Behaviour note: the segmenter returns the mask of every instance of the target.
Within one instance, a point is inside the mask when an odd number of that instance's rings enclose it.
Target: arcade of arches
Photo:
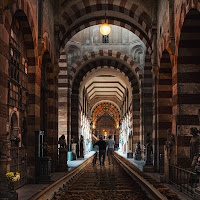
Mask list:
[[[59,138],[64,134],[66,141],[66,150],[72,153],[74,159],[80,158],[92,151],[94,142],[102,136],[106,139],[112,134],[117,149],[129,157],[134,157],[137,142],[140,142],[142,159],[146,159],[147,141],[152,141],[152,169],[161,175],[167,176],[168,172],[164,163],[166,154],[171,164],[190,170],[192,161],[194,156],[191,152],[191,142],[192,135],[190,131],[192,127],[200,128],[200,0],[121,0],[117,1],[107,0],[107,21],[111,27],[111,32],[105,41],[99,30],[100,26],[104,21],[105,13],[105,1],[98,0],[59,0],[55,1],[10,0],[0,1],[0,120],[1,124],[0,133],[0,191],[6,191],[6,171],[19,171],[21,176],[20,181],[16,183],[16,189],[28,183],[39,183],[41,175],[39,167],[36,163],[46,159],[51,165],[49,172],[59,171]]]

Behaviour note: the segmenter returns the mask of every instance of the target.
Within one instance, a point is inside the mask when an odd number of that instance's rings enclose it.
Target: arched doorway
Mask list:
[[[118,25],[119,27],[136,34],[139,38],[137,39],[144,43],[143,44],[145,48],[138,52],[132,51],[136,56],[141,58],[136,61],[146,60],[147,66],[138,67],[132,59],[130,59],[129,54],[123,52],[117,51],[119,49],[108,50],[103,48],[100,49],[91,47],[93,42],[95,43],[99,41],[97,37],[96,26],[94,32],[96,33],[91,35],[89,29],[96,25],[101,24],[102,16],[98,18],[85,20],[85,18],[90,18],[87,12],[76,21],[77,17],[75,13],[74,24],[71,24],[70,16],[67,13],[67,9],[61,10],[62,16],[60,28],[62,29],[62,38],[60,52],[61,52],[60,61],[60,70],[61,68],[59,79],[59,89],[62,93],[62,97],[60,99],[60,103],[61,107],[65,107],[62,105],[67,105],[67,109],[63,110],[59,117],[61,126],[58,134],[63,133],[68,134],[68,142],[70,145],[71,139],[71,135],[75,136],[80,128],[80,123],[76,122],[80,115],[81,105],[76,105],[79,100],[79,94],[78,89],[80,83],[76,80],[82,79],[81,77],[93,70],[96,70],[100,66],[107,65],[107,61],[101,59],[101,62],[99,66],[100,59],[98,59],[97,64],[88,61],[96,58],[97,57],[113,57],[125,61],[130,67],[130,69],[123,69],[121,63],[116,62],[116,60],[109,59],[107,66],[116,68],[123,73],[126,73],[127,77],[131,80],[132,87],[134,88],[134,92],[129,95],[129,99],[132,96],[134,100],[130,101],[130,113],[134,115],[134,119],[131,115],[130,120],[132,120],[130,129],[133,129],[134,140],[135,145],[137,141],[142,140],[141,144],[144,145],[145,135],[147,131],[152,132],[152,117],[153,113],[151,108],[149,110],[148,106],[152,107],[152,90],[151,53],[151,40],[148,39],[152,37],[151,33],[147,36],[145,32],[150,32],[147,30],[143,32],[143,28],[139,29],[137,25],[130,24],[136,19],[131,19],[131,23],[127,23],[127,21],[117,18],[110,17],[111,21],[108,22],[112,25]],[[74,38],[77,34],[81,33],[84,28],[84,31],[89,33],[90,37],[86,39],[86,37],[82,38],[81,44],[85,43],[91,44],[87,48],[86,54],[82,51],[82,57],[73,66],[69,66],[67,62],[68,58],[67,43],[70,39],[70,43],[80,47]],[[141,84],[141,78],[145,79],[143,86],[143,93],[136,87]],[[144,67],[144,74],[141,73],[141,68]],[[118,7],[118,5],[110,5],[112,10],[114,6]],[[79,106],[79,112],[75,111],[77,106]],[[123,25],[117,23],[123,20]],[[66,22],[67,17],[69,20],[67,26]],[[129,34],[125,34],[124,36],[126,39]],[[136,70],[133,74],[129,71]],[[80,76],[75,80],[74,76]],[[140,112],[140,108],[144,108],[142,112]],[[144,61],[139,63],[140,64],[144,65]],[[83,63],[88,63],[83,67]],[[95,69],[91,65],[96,65]],[[138,80],[134,79],[137,75]],[[110,4],[115,4],[115,2],[111,2]],[[144,52],[144,55],[139,55]],[[88,12],[94,12],[92,10]],[[151,18],[149,15],[147,18]],[[66,119],[67,123],[64,122]],[[100,9],[100,13],[102,14]]]

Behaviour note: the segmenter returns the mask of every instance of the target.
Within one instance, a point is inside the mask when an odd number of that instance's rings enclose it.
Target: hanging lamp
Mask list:
[[[105,36],[109,35],[111,31],[111,29],[110,25],[106,23],[106,0],[105,1],[105,23],[101,25],[100,30],[101,34]]]

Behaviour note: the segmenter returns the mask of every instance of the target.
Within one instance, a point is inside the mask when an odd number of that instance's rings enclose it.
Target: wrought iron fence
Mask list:
[[[169,182],[179,189],[182,193],[183,192],[189,196],[193,198],[194,196],[194,189],[197,188],[198,178],[197,174],[193,172],[177,167],[178,166],[169,165]]]

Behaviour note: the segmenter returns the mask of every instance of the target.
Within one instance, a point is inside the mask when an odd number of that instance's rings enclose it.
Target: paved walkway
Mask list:
[[[16,190],[18,193],[18,199],[21,200],[29,200],[34,196],[49,186],[51,184],[28,184]],[[69,168],[69,171],[67,172],[56,172],[52,173],[52,179],[51,177],[52,183],[58,180],[64,176],[68,174],[67,173],[75,167],[76,167],[84,162],[84,160],[92,156],[92,155],[96,152],[92,151],[85,155],[84,159],[80,159],[72,161],[68,161],[67,163]]]

